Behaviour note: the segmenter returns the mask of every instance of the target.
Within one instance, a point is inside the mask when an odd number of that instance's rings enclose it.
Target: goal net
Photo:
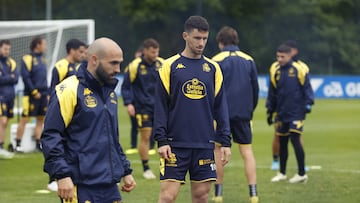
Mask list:
[[[47,75],[48,73],[48,81],[50,84],[51,71],[57,61],[66,56],[66,52],[65,45],[70,38],[77,38],[85,43],[90,44],[94,39],[94,20],[87,19],[85,20],[55,20],[33,21],[0,21],[0,40],[7,39],[11,41],[11,51],[10,56],[16,60],[18,69],[20,70],[21,59],[23,55],[30,53],[30,43],[34,36],[40,35],[45,37],[47,41],[47,50],[45,55],[47,60],[48,68]],[[23,84],[21,78],[16,88],[17,92],[18,91],[23,89]]]

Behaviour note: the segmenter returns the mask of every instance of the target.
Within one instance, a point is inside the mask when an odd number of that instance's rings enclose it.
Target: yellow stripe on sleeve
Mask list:
[[[303,66],[296,62],[293,62],[293,66],[296,68],[297,72],[297,76],[299,81],[301,85],[304,85],[307,72],[306,71]]]
[[[220,66],[216,62],[205,57],[204,57],[206,61],[207,61],[213,65],[214,65],[215,69],[216,69],[215,72],[215,93],[214,91],[215,98],[217,96],[220,91],[222,87],[223,81],[223,76]]]
[[[213,61],[220,62],[224,60],[224,59],[230,55],[230,52],[228,51],[224,51],[222,52],[221,52],[216,55],[212,58]]]
[[[25,64],[28,71],[30,72],[32,68],[32,56],[28,54],[23,56],[23,60]]]
[[[136,78],[138,70],[139,65],[142,59],[139,57],[135,59],[129,64],[128,68],[129,66],[129,74],[131,84],[133,81],[134,83],[134,81]]]
[[[11,72],[14,72],[16,68],[16,63],[14,59],[10,58],[9,59],[11,70]]]
[[[271,66],[269,71],[270,73],[270,80],[273,85],[275,88],[277,87],[276,82],[275,76],[276,72],[280,67],[279,63],[278,62],[274,62]]]
[[[159,70],[159,75],[162,83],[165,89],[169,96],[170,94],[170,80],[171,64],[175,62],[180,56],[181,55],[177,55],[173,56],[164,61],[161,68]]]
[[[71,121],[74,113],[75,107],[77,103],[77,90],[79,83],[79,81],[76,76],[72,76],[62,82],[58,85],[56,87],[56,93],[59,103],[60,108],[60,112],[64,122],[65,127],[67,127]]]
[[[68,71],[69,61],[64,58],[65,59],[62,59],[55,64],[55,67],[58,73],[59,78],[59,82],[61,82],[66,76]]]

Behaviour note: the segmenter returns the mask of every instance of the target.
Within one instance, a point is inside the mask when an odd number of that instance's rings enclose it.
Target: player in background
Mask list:
[[[64,58],[60,60],[55,63],[55,66],[52,71],[51,88],[51,90],[54,90],[56,85],[60,83],[61,81],[70,76],[76,74],[76,66],[85,58],[84,55],[86,47],[85,43],[84,43],[77,39],[70,39],[66,44],[66,48],[67,56]]]
[[[311,112],[311,107],[314,102],[314,97],[310,82],[309,75],[301,65],[292,60],[291,49],[288,45],[282,44],[277,49],[276,55],[279,66],[271,70],[270,75],[270,86],[266,103],[267,113],[267,120],[269,124],[273,123],[273,113],[277,112],[276,120],[277,132],[280,142],[280,172],[270,180],[274,182],[282,181],[287,179],[286,172],[286,167],[288,155],[288,141],[290,139],[294,149],[297,161],[298,169],[298,173],[288,181],[291,183],[303,182],[308,180],[305,170],[305,153],[300,141],[300,137],[302,133],[306,113]]]
[[[68,55],[64,58],[55,63],[55,66],[52,71],[51,88],[50,86],[51,91],[54,91],[56,86],[57,85],[66,78],[72,75],[75,75],[77,71],[77,67],[81,61],[82,62],[86,57],[85,56],[86,44],[81,41],[77,39],[70,39],[66,44],[65,46],[67,54]],[[57,183],[55,179],[50,179],[47,188],[52,191],[57,191],[58,189]]]
[[[158,69],[162,66],[163,60],[162,58],[158,57],[160,48],[160,46],[157,41],[151,38],[149,38],[144,40],[143,45],[143,56],[134,59],[128,66],[128,71],[124,76],[124,80],[121,88],[124,104],[127,108],[128,114],[136,117],[140,133],[140,137],[139,152],[143,168],[143,177],[147,179],[155,179],[156,177],[150,169],[149,164],[149,146],[152,133],[154,114],[155,85],[158,78]]]
[[[182,36],[186,44],[183,51],[166,60],[165,64],[159,71],[160,80],[156,89],[155,116],[154,131],[160,157],[160,186],[159,203],[171,203],[176,201],[180,187],[185,181],[185,175],[189,172],[191,184],[191,197],[193,203],[207,203],[212,181],[216,181],[216,168],[214,154],[214,143],[221,145],[221,155],[219,160],[224,165],[229,161],[231,153],[231,141],[227,107],[223,84],[223,77],[219,65],[203,55],[209,33],[209,25],[206,19],[200,16],[191,16],[186,20]],[[214,119],[217,123],[216,131],[214,127]]]
[[[47,43],[45,38],[41,36],[35,36],[31,42],[30,47],[31,53],[24,55],[21,62],[21,74],[24,85],[23,108],[22,116],[19,122],[17,131],[16,140],[16,145],[15,152],[23,152],[21,145],[21,140],[23,136],[25,126],[28,121],[30,117],[36,117],[36,124],[34,132],[36,141],[36,149],[41,152],[40,141],[41,133],[43,129],[44,119],[45,114],[47,110],[48,101],[49,95],[49,88],[47,84],[47,67],[46,60],[44,56],[47,47]]]
[[[276,132],[276,127],[277,129],[276,122],[275,121],[274,128],[274,136],[272,144],[272,149],[273,159],[271,167],[271,169],[276,171],[279,170],[279,156],[280,146],[279,137]],[[291,56],[293,61],[296,62],[302,66],[307,73],[309,73],[309,68],[306,63],[305,63],[298,58],[298,46],[296,41],[294,40],[289,40],[283,43],[291,48]],[[279,65],[280,64],[276,61],[271,65],[270,70],[270,72],[273,72]],[[272,119],[276,120],[276,116],[277,114],[278,113],[274,112],[273,118],[268,118],[269,121],[269,119],[273,120]],[[303,139],[301,135],[300,140],[300,141],[303,146]],[[306,172],[309,168],[305,166],[305,167]]]
[[[214,56],[213,60],[219,63],[221,69],[224,77],[224,85],[229,111],[229,120],[233,141],[238,144],[239,150],[244,162],[245,172],[249,188],[250,202],[253,203],[257,203],[259,200],[257,193],[256,182],[256,163],[252,147],[252,121],[253,113],[257,105],[258,101],[259,86],[258,86],[256,65],[252,57],[241,51],[238,46],[239,41],[237,31],[231,27],[225,26],[218,33],[216,38],[221,52]],[[222,190],[224,173],[224,167],[219,160],[221,155],[220,146],[215,145],[215,154],[217,178],[215,186],[215,197],[212,199],[216,202],[223,202]]]
[[[18,73],[15,60],[10,57],[11,48],[11,44],[9,40],[0,40],[0,158],[10,159],[13,157],[13,153],[11,153],[4,149],[4,144],[6,136],[6,130],[8,123],[9,119],[13,118],[13,112],[15,96],[15,90],[14,86],[18,83]]]

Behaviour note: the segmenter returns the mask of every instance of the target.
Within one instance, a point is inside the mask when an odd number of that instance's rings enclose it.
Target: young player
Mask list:
[[[305,154],[300,141],[300,137],[303,130],[305,114],[311,112],[311,106],[314,102],[314,97],[308,74],[301,65],[292,60],[291,49],[289,46],[283,44],[278,47],[276,54],[279,66],[274,69],[270,73],[270,86],[266,103],[268,118],[268,123],[272,123],[273,113],[277,111],[277,132],[279,136],[280,144],[280,172],[270,180],[274,182],[282,181],[287,179],[286,172],[286,166],[288,155],[288,141],[290,139],[295,151],[298,167],[298,173],[288,181],[291,183],[295,183],[307,181],[308,177],[305,172]]]
[[[213,151],[215,142],[221,146],[221,156],[220,160],[224,166],[229,160],[231,152],[230,133],[226,100],[223,85],[223,77],[219,65],[202,54],[209,36],[209,25],[206,19],[200,16],[191,16],[186,20],[182,36],[186,43],[185,48],[182,52],[166,60],[163,67],[159,71],[160,78],[156,92],[154,133],[158,144],[158,151],[161,158],[160,163],[160,186],[159,203],[170,203],[175,201],[182,183],[185,183],[186,172],[190,174],[192,202],[203,203],[208,202],[208,197],[211,187],[211,183],[216,180],[216,168]],[[214,119],[217,123],[216,133],[214,129]]]
[[[252,148],[252,135],[251,122],[253,114],[258,102],[258,96],[259,88],[257,80],[257,72],[255,63],[252,57],[240,51],[238,44],[239,42],[238,35],[235,29],[225,26],[217,33],[217,41],[221,52],[213,57],[213,60],[219,63],[224,77],[224,87],[226,94],[229,111],[229,115],[230,127],[233,139],[235,143],[239,144],[239,150],[244,162],[245,172],[249,188],[250,202],[253,203],[258,203],[258,198],[256,184],[256,163]],[[222,187],[224,172],[224,168],[219,160],[220,156],[220,147],[215,145],[215,156],[217,172],[217,180],[215,186],[215,196],[213,200],[216,202],[223,202],[222,191]]]
[[[18,73],[15,60],[10,57],[11,45],[9,40],[1,40],[0,43],[0,158],[10,159],[13,157],[13,153],[11,153],[4,149],[4,145],[6,134],[6,129],[8,124],[8,120],[13,117],[13,111],[15,95],[15,91],[14,87],[18,81]]]

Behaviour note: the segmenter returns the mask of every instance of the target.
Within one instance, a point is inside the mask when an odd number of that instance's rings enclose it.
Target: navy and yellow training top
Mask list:
[[[298,63],[293,61],[292,61],[281,67],[278,63],[274,63],[270,69],[270,82],[266,104],[267,110],[269,112],[277,112],[277,120],[284,122],[290,122],[298,120],[304,120],[306,112],[306,105],[312,105],[314,102],[314,94],[311,86],[309,77],[308,70]]]
[[[14,86],[17,84],[19,75],[17,69],[15,60],[9,57],[6,57],[0,56],[0,100],[5,101],[3,100],[11,101],[9,100],[14,100],[15,96],[15,90]]]
[[[224,146],[231,146],[230,133],[227,104],[223,86],[223,77],[219,65],[215,62],[203,56],[199,59],[191,59],[178,54],[166,60],[163,66],[159,71],[159,77],[158,84],[156,89],[154,123],[154,134],[159,146],[167,145],[168,143],[171,147],[188,148],[197,148],[214,149],[214,141]],[[215,133],[214,126],[214,119],[217,123],[217,128]]]
[[[56,63],[55,66],[52,71],[52,76],[50,88],[52,90],[54,90],[56,85],[58,84],[66,78],[72,75],[75,75],[76,73],[76,65],[75,63],[71,63],[65,58],[63,58]]]
[[[142,57],[138,57],[131,62],[126,68],[125,71],[124,80],[121,87],[121,92],[123,99],[124,105],[133,104],[135,108],[137,114],[153,113],[154,105],[154,100],[156,81],[158,78],[158,70],[162,65],[164,63],[164,59],[158,57],[156,61],[152,64],[148,64]]]
[[[48,94],[47,75],[47,69],[46,60],[41,53],[32,53],[30,54],[24,55],[21,62],[21,74],[24,84],[24,94],[27,95],[34,95],[38,92],[42,93],[43,94]]]
[[[224,86],[227,98],[230,119],[251,120],[255,109],[257,105],[258,101],[259,87],[257,77],[257,72],[255,63],[252,57],[239,50],[238,46],[233,45],[225,46],[221,52],[213,57],[213,60],[219,63],[221,69],[224,77]]]

